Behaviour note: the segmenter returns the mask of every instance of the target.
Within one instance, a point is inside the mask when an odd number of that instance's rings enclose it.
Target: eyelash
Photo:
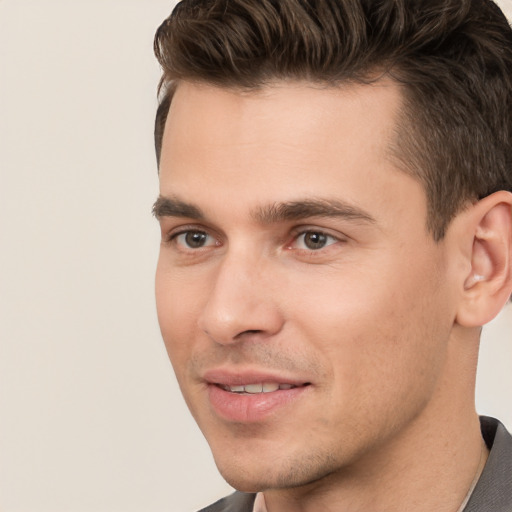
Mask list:
[[[206,230],[195,227],[189,226],[191,227],[184,226],[178,231],[171,232],[165,237],[164,241],[168,244],[185,247],[184,250],[193,251],[195,252],[204,247],[193,248],[191,247],[186,247],[185,244],[180,244],[178,240],[180,236],[185,236],[195,234],[205,235],[215,240],[215,237]],[[220,245],[218,242],[214,245]]]
[[[296,250],[302,251],[306,253],[313,253],[318,252],[336,243],[341,241],[339,238],[324,231],[320,229],[311,228],[309,229],[303,229],[299,232],[294,234],[291,242],[287,244],[287,248],[292,249],[292,245],[297,244],[301,237],[303,237],[302,245],[307,245],[305,237],[308,235],[314,235],[324,239],[322,240],[327,243],[321,247],[315,248],[308,247],[302,248],[297,247]]]

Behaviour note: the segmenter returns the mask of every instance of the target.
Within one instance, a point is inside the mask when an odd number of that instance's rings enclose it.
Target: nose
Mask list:
[[[236,343],[246,339],[266,339],[278,333],[282,328],[284,320],[280,310],[276,295],[277,290],[275,276],[271,269],[271,265],[262,258],[258,261],[233,255],[225,258],[216,269],[216,273],[211,285],[208,298],[199,318],[199,327],[216,343],[226,345]]]

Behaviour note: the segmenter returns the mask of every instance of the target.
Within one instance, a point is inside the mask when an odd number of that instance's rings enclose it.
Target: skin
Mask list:
[[[277,83],[258,92],[244,93],[184,82],[177,87],[165,129],[160,169],[160,200],[155,208],[163,236],[156,278],[157,309],[162,334],[185,400],[209,443],[220,472],[232,486],[245,491],[264,491],[268,512],[328,510],[345,511],[456,511],[485,456],[473,401],[479,327],[457,323],[466,277],[471,271],[472,239],[465,236],[476,220],[471,207],[455,218],[442,242],[435,242],[426,228],[426,197],[420,183],[399,169],[388,149],[396,133],[401,96],[398,86],[383,79],[378,84],[323,88],[303,83]],[[249,372],[265,372],[310,384],[296,398],[257,421],[229,421],[211,406],[205,374],[214,368],[244,376]],[[308,212],[307,201],[336,202],[345,209],[335,214]],[[292,204],[304,214],[275,215],[277,204]]]

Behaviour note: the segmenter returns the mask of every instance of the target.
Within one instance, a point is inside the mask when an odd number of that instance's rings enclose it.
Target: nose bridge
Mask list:
[[[280,330],[282,321],[278,306],[275,302],[274,287],[270,285],[269,276],[271,263],[263,254],[255,255],[244,249],[236,251],[229,251],[220,262],[205,305],[199,319],[199,327],[216,342],[222,344],[227,344],[239,341],[244,333],[257,334],[264,337],[272,335]]]

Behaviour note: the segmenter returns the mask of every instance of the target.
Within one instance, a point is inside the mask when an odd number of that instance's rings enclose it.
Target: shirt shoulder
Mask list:
[[[487,417],[481,417],[481,428],[484,439],[490,451],[488,459],[481,476],[463,512],[512,512],[512,436],[498,420]]]
[[[201,510],[198,512],[252,512],[256,495],[239,492],[238,491],[228,496]]]

